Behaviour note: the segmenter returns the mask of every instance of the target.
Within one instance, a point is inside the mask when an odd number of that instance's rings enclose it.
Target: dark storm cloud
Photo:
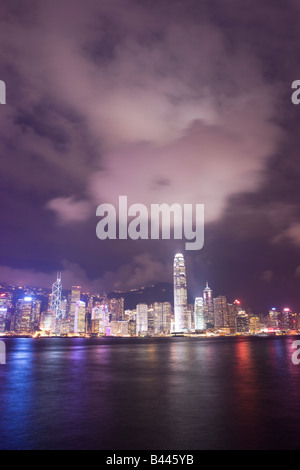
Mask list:
[[[194,254],[195,268],[190,280],[197,289],[208,275],[215,280],[216,288],[233,294],[237,279],[245,278],[244,286],[254,278],[257,288],[276,282],[278,270],[273,259],[284,243],[290,247],[286,256],[291,257],[300,242],[299,215],[299,168],[297,127],[300,116],[289,100],[291,82],[298,78],[299,10],[297,2],[237,1],[166,1],[154,2],[129,0],[103,1],[55,1],[49,2],[2,2],[0,8],[0,78],[7,82],[8,104],[0,109],[1,194],[3,202],[1,217],[4,228],[0,239],[7,249],[1,261],[3,277],[19,277],[23,268],[24,279],[36,271],[44,283],[54,275],[56,263],[64,266],[67,280],[74,273],[74,283],[131,288],[136,284],[166,280],[170,272],[163,267],[172,263],[174,243],[155,245],[151,243],[100,244],[95,235],[95,209],[100,202],[116,203],[119,195],[127,194],[131,203],[206,203],[207,240],[203,252]],[[294,266],[286,261],[294,278],[299,262]],[[241,277],[241,257],[245,266]],[[228,278],[228,265],[233,267]],[[226,247],[225,253],[218,246]]]

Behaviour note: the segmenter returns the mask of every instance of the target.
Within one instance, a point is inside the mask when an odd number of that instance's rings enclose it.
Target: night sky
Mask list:
[[[7,85],[7,105],[0,105],[1,202],[0,211],[0,281],[50,287],[60,268],[64,288],[79,284],[93,291],[125,290],[159,282],[172,282],[173,257],[177,251],[183,251],[187,265],[187,279],[192,296],[200,296],[207,280],[216,295],[227,295],[229,301],[239,298],[257,313],[266,313],[270,307],[289,307],[300,312],[300,108],[291,103],[292,81],[300,79],[300,6],[298,0],[158,0],[43,0],[0,0],[0,77]],[[99,241],[96,236],[96,208],[101,203],[117,203],[119,195],[127,195],[130,203],[205,204],[205,247],[200,251],[184,251],[184,243],[174,241],[118,240]]]

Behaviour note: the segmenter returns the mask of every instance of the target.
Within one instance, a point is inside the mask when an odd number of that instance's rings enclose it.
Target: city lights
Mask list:
[[[201,289],[200,285],[197,295],[191,303],[188,294],[188,275],[183,254],[177,253],[174,258],[173,269],[173,284],[168,301],[159,297],[154,297],[152,302],[137,301],[135,308],[127,308],[125,300],[126,292],[115,292],[109,295],[83,292],[79,285],[74,285],[69,293],[63,292],[63,275],[59,272],[50,293],[45,290],[22,287],[25,296],[13,295],[19,288],[14,286],[0,294],[0,335],[29,336],[34,338],[47,337],[92,337],[115,336],[132,337],[175,336],[182,335],[195,337],[200,336],[271,335],[296,334],[300,329],[300,314],[294,313],[290,307],[284,306],[281,310],[271,306],[268,313],[254,313],[237,298],[231,303],[225,295],[215,295],[208,282]],[[140,295],[147,290],[143,288],[130,290],[131,295]],[[166,296],[165,287],[160,294]],[[156,289],[154,284],[147,289]]]

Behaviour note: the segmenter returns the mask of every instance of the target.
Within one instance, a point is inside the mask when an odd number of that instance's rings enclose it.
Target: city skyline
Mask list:
[[[101,450],[100,465],[129,464],[139,467],[168,464],[201,466],[201,450],[300,449],[300,373],[300,27],[300,0],[283,0],[0,0],[0,417],[0,450]]]
[[[298,25],[299,5],[293,0],[270,6],[260,0],[246,2],[245,10],[238,12],[233,1],[226,5],[221,0],[142,2],[131,0],[72,2],[72,16],[69,2],[28,2],[21,7],[7,1],[0,6],[0,80],[6,84],[6,104],[0,104],[1,199],[0,216],[1,221],[0,244],[5,248],[0,255],[0,280],[12,283],[50,285],[58,269],[69,288],[76,281],[87,290],[102,285],[105,291],[127,290],[156,282],[165,282],[173,276],[168,261],[176,252],[184,254],[189,273],[189,288],[195,298],[200,279],[213,280],[213,289],[232,298],[235,294],[258,311],[265,311],[270,304],[283,305],[289,302],[294,310],[300,302],[299,171],[299,108],[292,103],[292,83],[300,77],[297,47],[300,42]],[[185,253],[183,242],[178,240],[98,240],[96,208],[103,204],[117,205],[120,196],[128,197],[128,206],[142,204],[149,209],[154,204],[205,205],[205,242],[202,250]]]
[[[196,334],[213,336],[251,334],[297,334],[300,330],[300,314],[290,308],[269,308],[268,312],[257,314],[239,300],[230,301],[225,295],[214,294],[207,281],[201,297],[197,296],[191,304],[187,294],[188,284],[184,257],[180,252],[174,256],[173,271],[173,302],[164,301],[157,296],[150,302],[143,302],[141,296],[133,308],[127,308],[124,297],[109,296],[105,293],[82,293],[81,286],[73,286],[67,295],[63,295],[61,271],[57,273],[57,279],[53,282],[52,291],[48,294],[41,289],[36,290],[28,288],[21,288],[22,295],[17,295],[19,288],[12,287],[12,292],[1,286],[0,303],[0,335],[7,334],[21,336],[27,335],[34,336],[125,336],[167,336],[179,334],[192,335]]]
[[[60,297],[61,299],[63,294],[71,293],[75,289],[79,289],[82,293],[82,295],[101,296],[106,296],[119,295],[133,293],[142,291],[144,289],[150,289],[160,285],[161,284],[165,284],[174,287],[174,271],[176,258],[181,257],[183,260],[183,267],[185,273],[185,262],[183,254],[177,254],[174,259],[173,272],[173,281],[171,281],[163,283],[155,282],[144,285],[137,284],[137,286],[129,290],[121,290],[105,291],[100,285],[98,289],[84,289],[80,286],[75,285],[77,282],[72,282],[70,287],[65,287],[62,283],[63,276],[60,270],[57,273],[57,279],[49,286],[40,287],[36,284],[26,285],[22,285],[0,281],[0,290],[5,290],[5,286],[14,289],[35,290],[43,292],[60,292]],[[212,295],[213,291],[209,286],[210,282],[202,280],[198,283],[198,287],[192,296],[189,288],[186,286],[187,295],[195,301],[200,298],[198,293],[203,293],[202,301],[207,324],[211,321],[211,311],[213,308],[213,300],[215,300]],[[274,305],[277,305],[276,309],[283,310],[287,308],[294,311],[300,310],[287,299],[287,301],[279,305],[275,302],[271,302],[266,309],[275,309]],[[242,303],[245,305],[256,314],[264,314],[263,310],[255,309],[251,303],[251,297]],[[220,297],[230,298],[230,296],[222,289],[218,295]],[[57,300],[54,308],[50,309],[55,310],[56,316],[60,315]],[[242,297],[238,295],[231,296],[232,301]],[[172,303],[175,305],[174,297],[175,289],[172,295]],[[76,281],[74,277],[71,280]],[[187,284],[185,279],[185,285]]]

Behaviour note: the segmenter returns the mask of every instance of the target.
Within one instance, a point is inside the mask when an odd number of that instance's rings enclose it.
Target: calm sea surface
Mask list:
[[[293,352],[292,343],[300,337],[276,337],[272,338],[221,338],[205,339],[173,338],[142,339],[134,338],[75,339],[5,339],[7,350],[7,366],[0,366],[0,449],[82,449],[133,450],[260,449],[300,449],[300,366],[293,365],[291,358]]]

